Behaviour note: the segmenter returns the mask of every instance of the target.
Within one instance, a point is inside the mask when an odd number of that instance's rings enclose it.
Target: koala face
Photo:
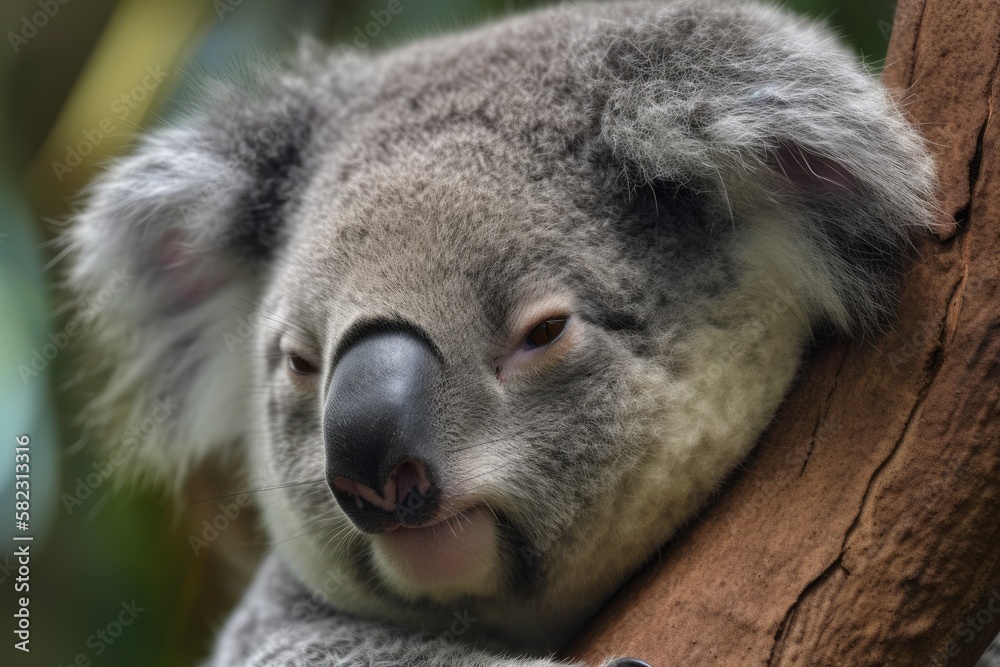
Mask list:
[[[350,181],[307,193],[300,223],[265,292],[263,311],[272,315],[257,348],[263,439],[257,444],[261,467],[279,471],[278,484],[320,479],[327,482],[286,487],[267,509],[272,526],[327,527],[288,543],[293,558],[320,577],[334,562],[366,585],[364,599],[431,601],[447,611],[459,600],[488,607],[474,613],[548,617],[562,604],[586,610],[646,557],[717,481],[708,460],[704,478],[693,477],[685,451],[705,434],[667,434],[669,410],[690,395],[696,358],[684,350],[691,328],[703,325],[708,305],[738,291],[739,271],[729,228],[715,234],[697,220],[697,205],[675,191],[633,195],[606,185],[607,175],[582,163],[544,180],[531,178],[532,156],[495,158],[489,142],[467,138],[460,128],[419,151],[352,174]],[[775,347],[792,359],[804,330],[793,326]],[[608,573],[587,590],[579,590],[580,578],[598,570]]]
[[[460,605],[481,620],[473,630],[484,641],[539,651],[554,650],[707,499],[760,435],[790,384],[812,327],[827,321],[844,330],[873,327],[888,308],[909,230],[929,228],[930,162],[884,92],[821,32],[755,6],[674,3],[583,8],[578,13],[550,12],[368,58],[306,54],[294,69],[216,95],[201,116],[150,137],[139,151],[98,183],[71,241],[82,249],[72,277],[83,293],[100,288],[107,267],[124,263],[139,277],[97,331],[119,360],[103,401],[131,404],[134,417],[161,395],[179,396],[184,405],[172,427],[131,453],[146,468],[171,477],[222,443],[240,442],[253,470],[269,470],[274,487],[259,501],[270,535],[295,572],[339,609],[434,630]],[[236,350],[225,343],[234,320],[252,306],[257,318],[252,343]]]

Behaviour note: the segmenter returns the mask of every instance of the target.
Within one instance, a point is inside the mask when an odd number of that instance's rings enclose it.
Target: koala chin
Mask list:
[[[134,277],[94,327],[94,343],[109,368],[101,405],[140,420],[166,397],[179,405],[169,423],[129,450],[136,470],[173,485],[209,454],[236,453],[267,490],[252,495],[275,547],[219,638],[211,665],[546,665],[611,594],[704,505],[764,431],[797,372],[803,349],[817,327],[863,336],[887,321],[912,235],[932,229],[933,166],[921,141],[882,86],[827,31],[771,7],[701,0],[564,6],[366,56],[307,45],[285,69],[262,67],[250,78],[205,85],[199,110],[145,137],[136,150],[97,179],[67,241],[77,250],[69,279],[83,300],[100,290],[115,269]]]

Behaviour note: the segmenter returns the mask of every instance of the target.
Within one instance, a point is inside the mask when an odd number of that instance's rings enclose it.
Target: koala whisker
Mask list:
[[[330,527],[343,517],[337,517],[335,509],[329,512],[325,513],[321,516],[305,523],[298,528],[289,535],[278,542],[270,544],[269,548],[273,548],[278,545],[294,538],[299,537],[321,531]],[[320,527],[303,533],[299,533],[306,527],[319,521],[326,521],[329,522]]]
[[[516,460],[508,460],[498,465],[490,467],[483,472],[466,477],[458,479],[456,483],[460,484],[464,484],[468,482],[479,478],[494,472],[502,470],[519,462]]]
[[[500,333],[500,329],[505,325],[502,324],[495,327],[490,325],[484,318],[483,323],[486,328],[488,333],[486,338],[498,349],[503,349],[507,342],[506,339],[506,335]]]
[[[324,545],[320,553],[320,558],[324,557],[326,549],[332,542],[344,534],[345,531],[349,531],[350,527],[351,526],[347,525],[342,527],[338,530],[334,531],[324,544]],[[347,541],[345,543],[345,547],[348,551],[351,548],[353,539],[349,533]]]
[[[258,304],[251,301],[241,296],[231,289],[227,290],[234,296],[248,305],[253,307],[254,311],[240,311],[252,314],[262,312],[271,316],[271,319],[286,325],[290,328],[298,330],[301,333],[311,337],[310,332],[289,319],[283,317],[275,312],[267,310]],[[237,308],[231,304],[225,304],[232,308]]]
[[[228,494],[212,497],[189,503],[185,506],[189,506],[222,499],[231,498],[236,496],[281,489],[309,484],[313,484],[326,481],[324,477],[318,479],[299,482],[288,483]]]
[[[292,533],[293,534],[274,543],[263,553],[266,554],[275,548],[288,541],[322,531],[327,530],[334,526],[342,520],[339,518],[332,519],[326,524],[322,526],[302,533],[298,533],[301,527]]]
[[[327,541],[321,551],[320,557],[322,558],[325,553],[326,548],[335,540],[340,539],[347,532],[347,538],[343,545],[346,552],[352,551],[356,547],[364,546],[363,534],[358,531],[352,530],[352,525],[349,521],[333,534]]]
[[[287,539],[294,536],[305,527],[317,522],[337,518],[339,518],[337,509],[334,507],[329,510],[320,514],[320,515],[304,523],[284,539]]]
[[[478,447],[486,446],[503,442],[510,439],[505,437],[502,437],[491,440],[471,443],[451,450],[454,453],[458,453],[465,452],[471,449]]]
[[[282,385],[278,383],[272,383],[252,382],[246,384],[247,388],[256,391],[281,389]]]
[[[286,326],[299,332],[306,335],[312,335],[307,330],[301,327],[293,321],[271,311],[266,310],[255,304],[239,296],[231,288],[227,291],[253,308],[247,309],[233,303],[225,302],[222,305],[233,310],[252,316],[260,320],[270,320]],[[265,313],[268,317],[260,314]]]
[[[246,310],[232,304],[225,304],[225,306],[254,318],[253,325],[284,335],[293,340],[307,347],[313,352],[320,352],[319,348],[315,345],[315,341],[304,340],[288,334],[288,328],[296,328],[294,324],[281,318],[265,318],[255,311]],[[265,321],[269,319],[285,326],[266,325]],[[311,339],[311,335],[303,331],[298,331],[302,334]]]
[[[319,516],[301,525],[297,530],[292,533],[289,537],[295,536],[298,531],[316,522],[321,521],[328,520],[337,516],[338,512],[336,508],[335,508],[323,513]]]
[[[285,388],[283,385],[276,383],[271,384],[259,383],[248,383],[243,392],[235,392],[231,398],[232,401],[238,401],[242,399],[258,397],[267,397],[268,393],[275,390],[279,391]]]

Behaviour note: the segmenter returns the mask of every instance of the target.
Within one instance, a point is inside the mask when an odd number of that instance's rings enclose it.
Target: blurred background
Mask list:
[[[4,43],[0,48],[0,439],[0,513],[9,518],[0,523],[1,665],[194,665],[207,654],[214,635],[268,544],[257,531],[252,504],[215,533],[206,525],[220,516],[219,501],[190,503],[251,488],[234,467],[203,471],[190,481],[179,499],[161,490],[135,487],[110,461],[105,443],[120,441],[126,428],[98,436],[87,426],[102,416],[88,412],[88,367],[79,351],[86,343],[73,325],[76,306],[63,300],[59,283],[65,266],[57,243],[83,188],[109,158],[128,152],[137,133],[170,119],[191,92],[189,70],[219,71],[256,52],[288,53],[302,34],[375,52],[419,36],[450,31],[549,3],[526,0],[403,0],[403,10],[385,26],[373,22],[373,13],[385,9],[385,0],[4,0],[0,12]],[[15,435],[31,437],[31,653],[25,654],[11,647],[17,564],[12,554]],[[835,0],[785,0],[782,4],[836,27],[874,70],[881,68],[895,7],[889,0],[846,2]]]

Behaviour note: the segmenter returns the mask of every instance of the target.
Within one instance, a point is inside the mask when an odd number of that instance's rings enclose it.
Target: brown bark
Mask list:
[[[639,657],[657,667],[708,665],[972,665],[1000,628],[1000,418],[1000,124],[991,115],[997,101],[1000,48],[1000,3],[971,0],[900,0],[884,77],[906,100],[908,112],[930,142],[939,165],[943,227],[941,238],[918,240],[919,256],[906,276],[897,323],[875,342],[838,342],[819,352],[756,449],[749,470],[739,475],[700,522],[666,549],[660,559],[620,593],[568,653],[597,665],[607,655]]]

